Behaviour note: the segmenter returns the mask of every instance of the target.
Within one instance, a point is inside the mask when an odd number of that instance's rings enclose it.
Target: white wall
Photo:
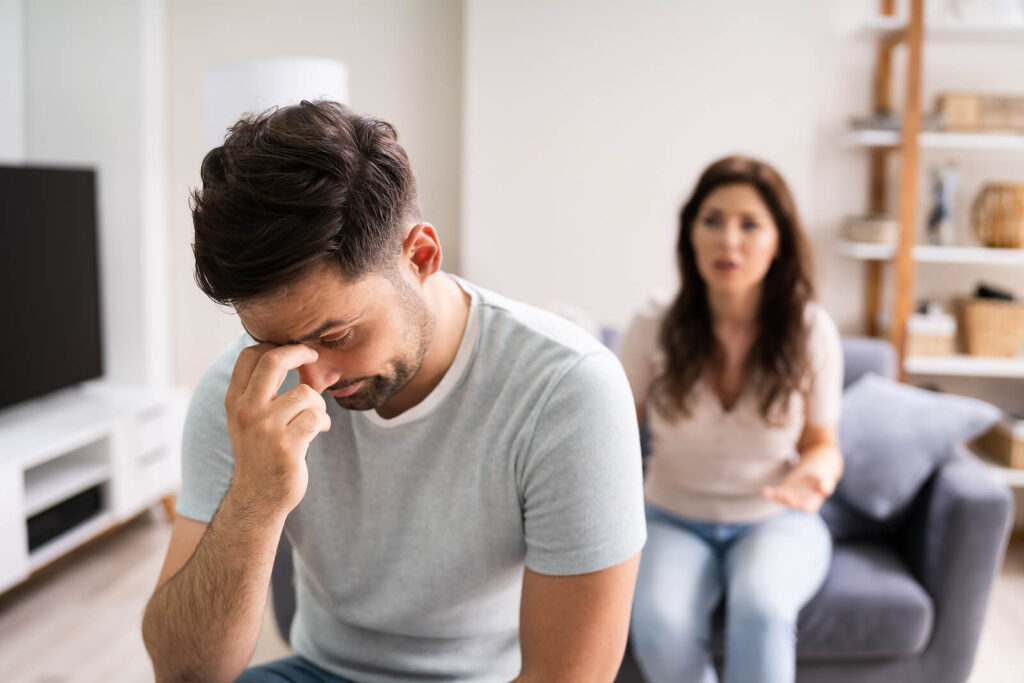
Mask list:
[[[677,278],[672,257],[678,210],[700,172],[711,160],[734,151],[757,155],[773,163],[789,181],[814,244],[821,300],[846,332],[860,330],[864,267],[834,254],[835,235],[843,216],[867,210],[867,153],[841,144],[851,117],[870,113],[875,42],[854,35],[860,21],[876,10],[876,3],[859,0],[701,3],[640,0],[630,3],[578,0],[503,2],[499,0],[467,0],[463,154],[463,259],[467,277],[537,305],[557,299],[582,309],[603,322],[622,326],[652,288],[675,289]],[[975,45],[931,45],[926,49],[925,109],[931,109],[936,91],[953,89],[1019,92],[1024,45]],[[1024,273],[922,265],[917,294],[947,297],[952,286],[966,292],[981,276],[1024,292]],[[1024,166],[1016,156],[957,155],[965,174],[957,210],[963,224],[969,204],[983,179],[1024,178]],[[923,161],[941,161],[945,156],[926,152]]]
[[[163,40],[163,0],[93,0],[87,3],[70,3],[59,0],[34,0],[25,4],[25,154],[30,163],[92,167],[98,169],[101,294],[106,376],[115,381],[163,384],[169,380],[169,325],[164,246],[163,170],[167,161],[162,117],[164,85]]]
[[[23,0],[0,0],[0,163],[9,162],[21,163],[24,159],[24,18]]]
[[[471,279],[537,305],[556,299],[583,309],[600,320],[621,325],[653,287],[675,288],[674,244],[677,212],[700,172],[711,160],[738,151],[769,159],[788,178],[800,206],[807,207],[811,194],[815,124],[814,43],[800,37],[813,35],[815,19],[811,0],[766,3],[752,0],[708,4],[643,0],[629,3],[585,0],[502,2],[498,0],[468,0],[466,20],[463,229],[464,270]]]
[[[201,73],[209,65],[260,57],[305,56],[335,58],[348,64],[352,107],[359,111],[376,115],[395,124],[417,174],[425,218],[436,225],[442,240],[446,270],[459,271],[459,151],[461,119],[462,7],[458,0],[390,0],[378,2],[307,0],[285,3],[268,0],[230,0],[214,3],[197,0],[177,0],[169,6],[168,40],[170,141],[170,260],[172,276],[175,359],[174,378],[179,385],[192,386],[215,354],[241,331],[234,315],[218,309],[201,294],[192,279],[192,226],[187,204],[188,191],[199,184],[199,166],[205,151],[201,113]]]

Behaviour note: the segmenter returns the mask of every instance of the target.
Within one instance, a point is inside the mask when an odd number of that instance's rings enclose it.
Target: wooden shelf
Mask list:
[[[955,246],[947,247],[928,245],[916,245],[911,252],[915,261],[919,263],[1002,265],[1017,265],[1024,266],[1024,249],[1002,249],[972,246]],[[839,254],[852,258],[871,261],[888,261],[895,257],[896,247],[881,244],[861,243],[842,240],[836,248]]]
[[[894,38],[900,35],[906,28],[906,20],[901,17],[878,15],[865,20],[857,29],[856,34],[863,38],[875,39],[888,38]]]
[[[1024,25],[1013,25],[973,22],[957,22],[953,21],[931,22],[924,23],[924,37],[926,41],[943,42],[972,42],[985,43],[995,41],[1008,41],[1013,42],[1024,41]],[[897,39],[906,29],[906,20],[900,17],[876,16],[864,21],[857,31],[858,35],[865,38],[882,39]]]
[[[909,374],[920,375],[977,377],[1002,378],[1024,378],[1024,356],[1012,358],[982,357],[957,354],[958,355],[933,357],[919,356],[909,356],[904,359],[904,369]]]
[[[1024,134],[1004,133],[966,133],[930,131],[920,133],[918,137],[919,146],[923,149],[977,151],[1004,151],[1011,152],[1024,151]],[[859,129],[850,132],[845,139],[848,146],[869,148],[886,147],[899,147],[901,139],[901,133],[895,130],[873,129]]]

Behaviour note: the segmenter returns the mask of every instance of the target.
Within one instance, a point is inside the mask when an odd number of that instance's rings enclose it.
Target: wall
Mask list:
[[[555,3],[533,0],[513,4],[492,0],[468,0],[466,26],[463,224],[463,254],[467,277],[536,305],[558,300],[580,308],[601,321],[622,325],[652,288],[674,288],[676,279],[673,255],[677,211],[700,171],[711,161],[728,153],[743,152],[771,160],[789,180],[800,206],[807,207],[811,195],[815,124],[814,43],[796,37],[813,35],[815,15],[810,0],[768,3],[746,0],[708,5],[650,0],[629,3],[571,0]]]
[[[24,160],[24,15],[23,0],[0,0],[0,96],[2,100],[0,107],[0,163],[20,162]]]
[[[164,21],[162,0],[93,0],[88,3],[69,3],[58,0],[33,0],[24,5],[25,156],[30,163],[92,167],[98,170],[101,293],[106,377],[115,381],[163,384],[170,380],[169,326],[163,200],[166,155],[164,131]]]
[[[858,26],[876,7],[861,0],[697,3],[640,0],[632,3],[576,0],[506,3],[495,0],[467,0],[463,156],[463,251],[466,276],[536,305],[556,300],[578,307],[603,322],[622,326],[651,289],[675,289],[677,278],[672,257],[678,209],[706,163],[731,152],[758,154],[778,167],[791,185],[815,248],[820,298],[847,333],[860,330],[863,266],[834,254],[835,234],[844,216],[867,209],[867,153],[842,143],[852,117],[870,113],[875,42],[857,35]],[[944,89],[1019,91],[1016,75],[1024,72],[1024,47],[1008,43],[982,45],[930,44],[926,51],[925,108],[931,109],[935,93]],[[964,180],[957,211],[963,226],[970,201],[983,179],[1024,177],[1024,166],[1012,155],[924,153],[923,162],[936,162],[953,155],[963,166]],[[1024,274],[967,267],[922,266],[917,295],[946,297],[951,285],[965,292],[982,276],[1024,292]],[[898,102],[902,84],[898,78],[894,87]]]
[[[205,150],[201,114],[201,73],[210,65],[255,58],[290,56],[330,57],[345,62],[349,69],[351,105],[359,111],[379,116],[395,124],[417,174],[425,218],[435,224],[442,239],[446,269],[459,272],[459,132],[461,127],[462,7],[457,0],[391,0],[380,2],[305,0],[286,4],[269,0],[231,0],[213,3],[200,0],[181,0],[170,3],[168,27],[168,76],[171,156],[169,184],[170,260],[173,309],[176,383],[192,387],[215,354],[241,331],[235,316],[214,306],[197,289],[192,279],[191,224],[187,203],[188,191],[199,184],[199,166]]]

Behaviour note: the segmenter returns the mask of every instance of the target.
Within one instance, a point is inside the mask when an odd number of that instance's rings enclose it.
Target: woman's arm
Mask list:
[[[816,512],[835,489],[843,470],[843,460],[838,443],[837,430],[835,426],[816,426],[807,424],[804,429],[797,446],[799,461],[778,486],[764,488],[763,495],[787,506],[809,512]]]

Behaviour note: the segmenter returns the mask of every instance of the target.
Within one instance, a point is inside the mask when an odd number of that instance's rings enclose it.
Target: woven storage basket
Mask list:
[[[1002,95],[971,93],[944,93],[937,97],[937,111],[941,114],[944,129],[952,131],[977,132],[987,131],[1024,132],[1024,95]]]
[[[1024,420],[1008,417],[995,425],[976,440],[976,446],[986,455],[1007,466],[1017,469],[1024,469]]]
[[[948,356],[955,353],[955,341],[953,336],[926,335],[911,333],[907,335],[906,349],[905,353],[909,356]]]
[[[971,214],[971,222],[974,233],[985,246],[999,248],[1024,248],[1024,184],[986,184],[979,194],[974,203]]]
[[[1018,355],[1024,342],[1024,304],[1013,302],[979,298],[962,301],[960,309],[961,318],[960,327],[963,333],[964,346],[968,354],[978,356],[1012,357]]]

